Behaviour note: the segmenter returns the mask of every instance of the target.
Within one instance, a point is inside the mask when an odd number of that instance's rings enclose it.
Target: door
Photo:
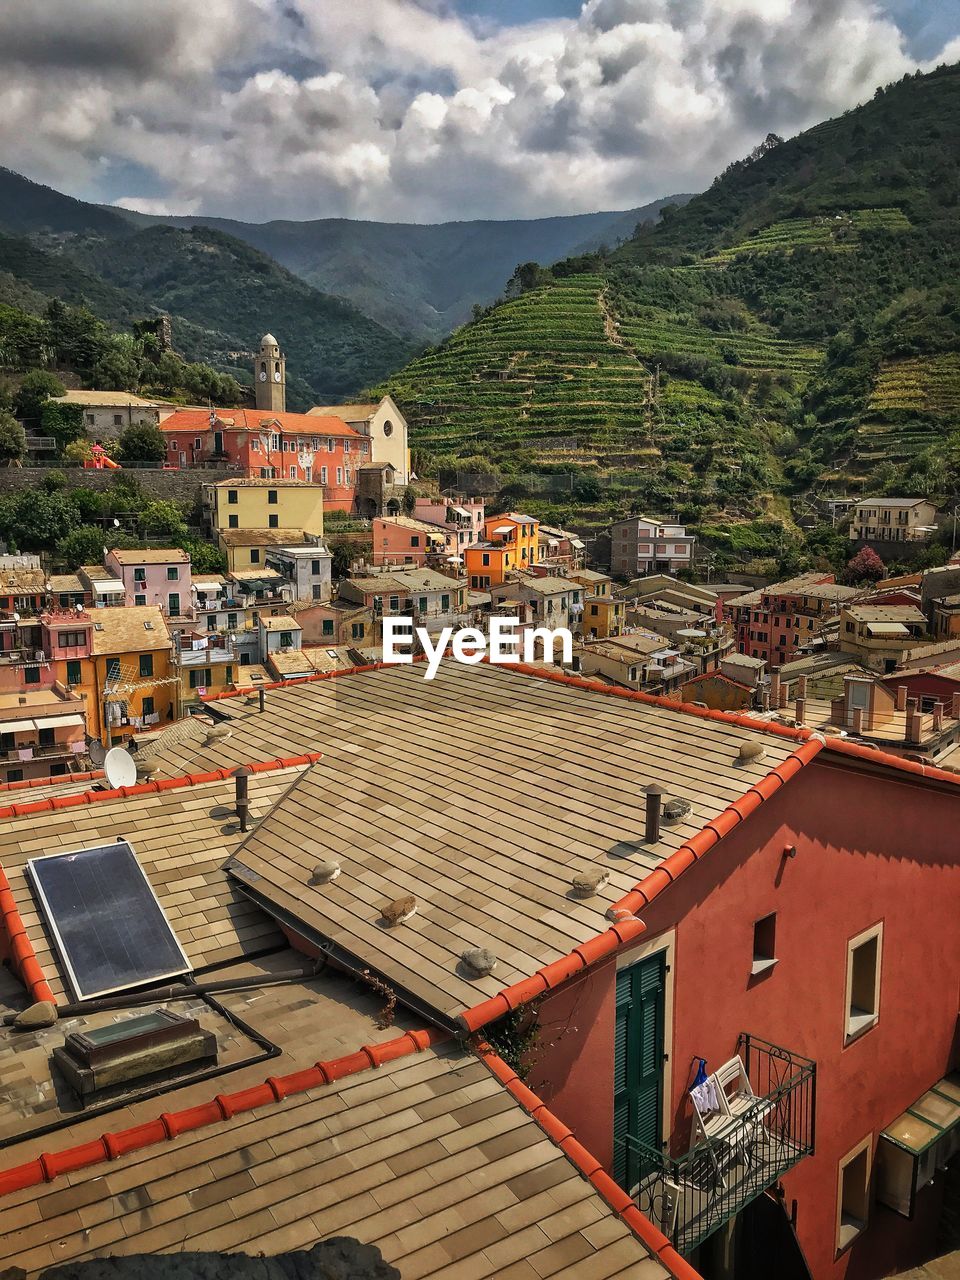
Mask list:
[[[614,1157],[613,1176],[624,1189],[632,1191],[642,1177],[640,1151],[627,1140],[628,1136],[659,1153],[661,1149],[663,1104],[662,1091],[662,1070],[664,1055],[665,987],[666,972],[665,952],[659,952],[619,972],[616,981],[616,1008],[614,1062]]]
[[[178,617],[180,613],[180,597],[179,593],[169,593],[168,600],[168,615],[171,617]]]

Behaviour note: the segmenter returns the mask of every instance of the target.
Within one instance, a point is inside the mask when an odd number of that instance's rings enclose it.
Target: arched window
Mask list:
[[[276,363],[275,361],[275,373],[279,374],[280,372],[280,364],[278,360]]]
[[[266,363],[265,361],[261,361],[261,372],[266,373],[267,369],[266,368]]]

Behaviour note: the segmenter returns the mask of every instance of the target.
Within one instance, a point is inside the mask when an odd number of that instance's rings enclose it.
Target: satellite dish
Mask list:
[[[93,764],[98,768],[102,768],[107,752],[103,745],[98,739],[93,738],[88,745],[88,753]]]
[[[104,767],[108,781],[113,789],[135,785],[137,780],[137,771],[134,759],[123,747],[115,747],[107,751],[104,760]]]

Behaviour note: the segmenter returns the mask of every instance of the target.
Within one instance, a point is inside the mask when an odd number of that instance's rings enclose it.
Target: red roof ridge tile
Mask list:
[[[495,1077],[591,1184],[600,1196],[675,1280],[702,1280],[701,1276],[679,1254],[664,1234],[647,1219],[636,1206],[631,1196],[618,1185],[597,1160],[575,1137],[573,1133],[519,1077],[513,1069],[485,1041],[474,1045],[478,1055]]]
[[[156,780],[113,789],[72,793],[0,807],[0,820],[107,801],[225,780],[233,776],[235,766],[201,773],[193,773],[176,777]],[[273,760],[249,763],[245,766],[255,773],[264,773],[298,766],[315,764],[323,757],[321,752],[309,752],[293,757],[283,757]]]
[[[239,1114],[278,1102],[285,1098],[429,1048],[450,1038],[449,1033],[433,1029],[407,1031],[393,1040],[363,1047],[355,1053],[328,1061],[319,1061],[311,1067],[284,1075],[267,1077],[262,1083],[228,1094],[218,1094],[207,1102],[174,1112],[166,1112],[145,1122],[54,1153],[44,1153],[32,1160],[0,1171],[0,1196],[54,1181],[57,1177],[120,1157],[130,1152],[171,1140],[183,1133],[221,1122]]]
[[[0,793],[14,790],[29,789],[44,786],[54,786],[62,784],[96,780],[105,776],[103,769],[99,770],[81,771],[64,775],[45,775],[38,777],[9,782],[0,782]]]
[[[613,922],[609,928],[573,948],[570,953],[542,967],[530,977],[506,987],[495,995],[460,1013],[456,1021],[467,1030],[475,1032],[519,1006],[547,993],[562,982],[640,936],[647,928],[636,915],[683,873],[814,758],[824,748],[824,738],[816,736],[804,742],[781,763],[750,787],[744,794],[704,825],[703,829],[679,848],[607,910],[607,918]]]
[[[938,767],[932,764],[911,760],[883,750],[879,748],[836,737],[830,736],[825,739],[825,745],[828,749],[866,761],[874,763],[932,781],[943,782],[953,785],[960,785],[960,773]]]
[[[9,962],[14,971],[18,974],[34,1001],[47,1001],[55,1005],[55,998],[36,955],[17,905],[5,871],[0,866],[0,920],[2,924],[2,934],[0,938],[0,951]]]

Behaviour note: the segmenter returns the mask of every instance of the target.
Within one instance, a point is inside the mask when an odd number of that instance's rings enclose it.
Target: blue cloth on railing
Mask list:
[[[693,1085],[690,1090],[690,1094],[701,1116],[719,1111],[719,1102],[713,1080],[707,1074],[705,1059],[699,1058],[698,1063],[698,1071]]]

